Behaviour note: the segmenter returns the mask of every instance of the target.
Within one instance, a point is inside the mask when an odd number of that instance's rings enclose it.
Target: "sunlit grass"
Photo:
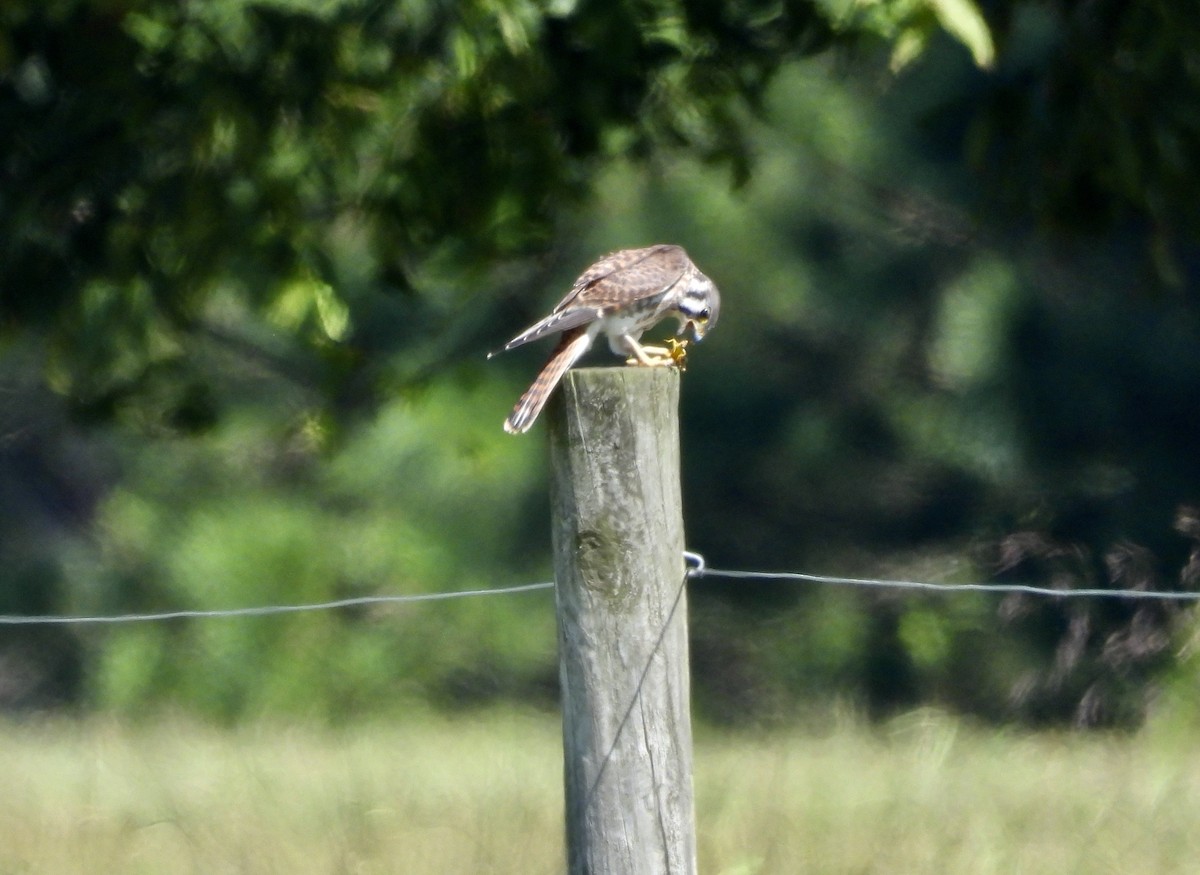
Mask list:
[[[489,715],[334,730],[264,724],[224,731],[180,722],[129,727],[106,721],[13,725],[0,729],[0,873],[522,873],[557,873],[563,871],[561,757],[557,723],[552,716]],[[1200,850],[1200,750],[1136,737],[1006,734],[968,729],[948,718],[919,713],[873,731],[852,724],[831,734],[726,735],[700,731],[696,746],[698,838],[701,872],[717,875],[764,873],[1193,873]]]

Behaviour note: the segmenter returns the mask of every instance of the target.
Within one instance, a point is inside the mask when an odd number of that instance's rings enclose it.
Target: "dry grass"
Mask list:
[[[0,873],[289,873],[507,873],[533,875],[562,871],[560,746],[553,717],[486,716],[334,731],[265,725],[225,732],[182,723],[129,727],[107,722],[10,726],[0,730]],[[874,733],[852,725],[824,738],[788,733],[761,737],[701,735],[696,747],[698,830],[702,872],[712,875],[767,873],[1047,873],[1191,873],[1200,854],[1200,750],[1137,738],[1009,735],[972,731],[949,719],[916,714]]]

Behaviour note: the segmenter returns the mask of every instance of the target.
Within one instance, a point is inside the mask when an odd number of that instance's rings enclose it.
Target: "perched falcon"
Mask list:
[[[679,335],[690,325],[696,342],[702,339],[718,320],[720,298],[716,286],[692,262],[682,247],[662,244],[644,248],[623,250],[607,255],[586,270],[551,314],[507,343],[504,352],[556,332],[563,335],[537,378],[516,404],[503,426],[508,433],[523,433],[530,428],[564,373],[587,351],[598,334],[605,334],[614,353],[628,358],[628,363],[649,366],[672,365],[681,359],[679,343],[669,348],[643,346],[638,342],[643,332],[670,315],[679,319]]]

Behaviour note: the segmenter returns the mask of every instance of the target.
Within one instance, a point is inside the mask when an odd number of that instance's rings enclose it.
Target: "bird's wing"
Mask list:
[[[555,308],[557,312],[573,307],[607,307],[642,299],[665,291],[681,278],[689,263],[685,250],[676,245],[661,244],[640,249],[624,250],[609,254],[597,262],[577,279],[571,291]]]
[[[585,325],[598,319],[603,315],[603,310],[596,307],[575,307],[570,309],[554,312],[509,341],[502,349],[506,351],[541,338],[549,334],[565,331]]]

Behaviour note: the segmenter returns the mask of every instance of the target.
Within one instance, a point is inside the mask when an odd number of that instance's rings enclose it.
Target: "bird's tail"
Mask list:
[[[588,350],[592,339],[584,330],[566,333],[533,383],[520,398],[504,424],[505,431],[514,434],[526,432],[532,425],[565,372]]]

